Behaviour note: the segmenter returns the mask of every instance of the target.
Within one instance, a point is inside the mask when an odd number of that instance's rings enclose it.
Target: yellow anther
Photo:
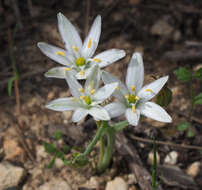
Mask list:
[[[82,70],[81,72],[80,70],[80,75],[83,76],[84,76],[85,72]]]
[[[65,53],[61,51],[57,51],[56,54],[57,55],[65,56]]]
[[[90,48],[92,44],[92,39],[90,37],[88,43],[88,48]]]
[[[129,94],[126,94],[125,97],[127,100],[129,98]]]
[[[145,91],[152,93],[154,92],[150,89],[145,89]]]
[[[94,58],[93,61],[99,63],[101,62],[101,59],[97,58]]]
[[[137,96],[134,98],[137,100],[141,99]]]
[[[66,71],[70,71],[72,69],[70,67],[66,67],[65,69]]]
[[[78,52],[78,48],[76,46],[72,46],[72,49],[76,52]]]
[[[135,86],[133,85],[131,85],[131,89],[133,93],[135,90]]]
[[[132,112],[135,113],[136,113],[136,109],[135,105],[132,105]]]
[[[120,86],[118,86],[117,85],[116,90],[120,90]]]
[[[90,91],[90,92],[92,96],[95,92],[95,89],[93,89]]]
[[[86,91],[82,88],[77,89],[80,91],[78,92],[84,93]]]
[[[84,100],[85,98],[85,96],[80,96],[80,99]]]

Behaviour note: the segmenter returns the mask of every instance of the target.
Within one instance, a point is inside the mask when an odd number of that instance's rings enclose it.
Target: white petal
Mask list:
[[[100,69],[98,65],[96,65],[92,67],[89,72],[90,72],[85,83],[85,91],[88,92],[89,92],[94,89],[97,90],[98,87],[100,82],[101,74]]]
[[[172,119],[164,109],[158,105],[152,102],[145,102],[147,103],[142,103],[139,107],[138,105],[138,109],[140,109],[141,114],[145,116],[161,122],[172,122]]]
[[[65,111],[74,110],[79,107],[79,103],[74,100],[76,99],[71,97],[69,98],[61,98],[54,100],[50,102],[46,105],[46,108],[57,111]]]
[[[101,108],[96,107],[92,107],[89,111],[89,114],[94,117],[95,120],[110,120],[110,117],[108,113],[105,109],[100,107]]]
[[[131,125],[136,126],[137,126],[139,121],[140,116],[140,112],[137,108],[136,110],[136,113],[133,112],[131,108],[128,108],[125,113],[126,118]]]
[[[53,60],[63,65],[69,66],[72,65],[71,57],[73,56],[70,55],[68,55],[66,51],[60,48],[48,44],[43,42],[39,42],[37,45],[44,54]],[[65,56],[58,55],[57,51],[58,52],[63,52]],[[69,56],[69,59],[68,57]]]
[[[83,55],[86,59],[87,58],[91,57],[94,53],[98,45],[100,37],[101,29],[101,17],[99,14],[95,19],[92,25],[89,33],[84,42],[82,50],[82,57]]]
[[[65,72],[66,76],[66,80],[69,86],[70,91],[73,96],[77,98],[80,98],[81,94],[79,90],[79,89],[83,88],[82,87],[79,82],[78,82],[74,76],[71,72],[72,71],[67,71]]]
[[[66,67],[56,67],[52,68],[45,73],[45,77],[52,78],[57,78],[64,79],[65,77],[65,71]]]
[[[141,88],[143,84],[144,76],[144,69],[142,57],[140,53],[134,53],[129,64],[127,71],[126,80],[126,84],[129,90],[131,91],[131,86],[133,86],[135,87],[135,91],[138,92]]]
[[[104,109],[106,109],[109,114],[111,118],[117,117],[123,114],[124,112],[125,114],[126,109],[125,105],[119,102],[114,102],[109,104],[105,106],[104,105]]]
[[[101,88],[99,89],[98,90],[94,95],[93,98],[94,100],[100,102],[100,103],[111,96],[111,95],[114,91],[118,85],[117,81],[116,83],[107,84]]]
[[[126,54],[124,50],[114,49],[109,49],[111,50],[107,50],[95,56],[94,59],[99,59],[100,61],[100,63],[98,63],[100,68],[102,68],[115,62],[124,57]]]
[[[79,49],[78,50],[80,53],[82,46],[82,42],[80,37],[76,29],[72,24],[62,13],[58,13],[57,18],[58,16],[58,23],[59,31],[60,33],[66,48],[70,53],[75,54],[74,50],[71,48],[74,46]]]
[[[137,96],[143,101],[147,101],[151,99],[156,95],[157,95],[159,91],[160,91],[167,81],[168,80],[168,76],[166,76],[161,78],[160,78],[145,86],[138,92]]]
[[[78,122],[84,118],[88,113],[88,110],[81,108],[77,108],[79,109],[76,109],[72,117],[72,121],[74,122]]]

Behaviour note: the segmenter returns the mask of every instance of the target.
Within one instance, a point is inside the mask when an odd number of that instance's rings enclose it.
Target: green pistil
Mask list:
[[[90,105],[92,102],[91,97],[89,96],[85,96],[84,100],[87,105]]]
[[[79,66],[83,66],[85,63],[85,59],[82,57],[80,57],[76,59],[76,65]]]
[[[129,94],[128,98],[127,98],[129,103],[136,103],[137,99],[135,95],[133,94]]]

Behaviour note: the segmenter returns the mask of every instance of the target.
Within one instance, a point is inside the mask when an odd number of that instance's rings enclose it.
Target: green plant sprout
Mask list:
[[[178,80],[179,80],[186,83],[188,85],[190,93],[190,99],[189,97],[190,103],[189,112],[188,117],[186,121],[180,121],[177,126],[177,129],[180,131],[186,131],[186,133],[187,137],[191,138],[191,137],[195,136],[195,129],[192,127],[191,122],[191,118],[193,114],[194,110],[197,105],[202,105],[202,93],[200,93],[197,95],[195,95],[196,93],[193,88],[193,82],[202,80],[202,68],[197,69],[199,70],[193,71],[185,67],[181,67],[174,71],[174,73]]]
[[[69,87],[70,92],[72,96],[68,97],[59,98],[48,103],[46,108],[56,111],[74,111],[72,121],[76,123],[82,120],[88,115],[92,117],[97,125],[97,130],[95,136],[87,147],[85,151],[74,153],[70,159],[66,160],[64,152],[57,148],[57,144],[45,143],[43,147],[54,156],[48,167],[52,167],[56,158],[60,158],[65,164],[77,167],[81,167],[87,164],[91,152],[97,143],[99,143],[99,153],[97,165],[97,172],[102,173],[107,169],[111,161],[115,144],[115,137],[117,133],[124,129],[127,125],[137,126],[141,115],[151,118],[157,121],[168,123],[172,122],[172,119],[166,111],[159,105],[151,101],[162,89],[168,80],[168,76],[162,77],[148,84],[143,86],[144,78],[144,69],[143,60],[141,54],[134,52],[127,69],[125,84],[117,78],[106,71],[100,70],[104,67],[117,61],[125,56],[125,51],[113,49],[105,51],[92,58],[99,41],[101,28],[101,16],[97,16],[83,44],[75,28],[65,16],[60,13],[58,15],[59,31],[65,44],[66,50],[59,49],[53,46],[42,43],[37,44],[43,53],[52,59],[64,65],[64,67],[54,68],[48,71],[44,76],[65,79]],[[112,124],[111,119],[123,115],[125,116],[126,120]],[[108,103],[109,97],[115,97],[114,101]],[[62,137],[58,134],[53,135],[56,140]],[[84,85],[79,82],[81,79],[85,80]],[[100,86],[102,80],[104,86]]]

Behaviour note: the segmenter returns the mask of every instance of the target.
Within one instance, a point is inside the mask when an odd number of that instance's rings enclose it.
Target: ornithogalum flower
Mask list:
[[[168,80],[168,76],[160,78],[145,86],[143,86],[144,74],[144,69],[142,57],[140,53],[134,53],[128,67],[127,71],[126,82],[126,86],[118,79],[107,72],[103,71],[102,74],[102,79],[106,85],[107,83],[118,82],[119,86],[115,89],[117,90],[112,94],[119,99],[119,102],[114,102],[109,104],[104,107],[109,113],[111,118],[119,116],[125,114],[126,118],[131,125],[136,126],[138,123],[141,114],[148,117],[161,122],[171,122],[172,120],[168,114],[163,108],[158,105],[154,103],[149,101],[157,94]]]
[[[59,13],[58,16],[58,25],[60,34],[65,45],[65,50],[43,42],[38,42],[38,46],[42,52],[53,60],[63,65],[63,67],[55,67],[49,70],[45,75],[47,77],[61,78],[65,78],[66,69],[70,70],[77,79],[86,79],[89,74],[91,69],[93,65],[98,64],[100,68],[104,67],[124,57],[125,55],[125,51],[117,49],[113,49],[107,50],[95,56],[93,56],[96,50],[100,38],[101,28],[101,16],[99,15],[96,17],[89,32],[83,44],[80,37],[75,27],[71,23],[63,14]]]
[[[97,65],[92,68],[92,71],[87,79],[83,88],[72,73],[71,72],[67,70],[66,73],[66,80],[69,86],[70,91],[73,97],[61,98],[55,100],[47,104],[46,107],[53,110],[58,111],[63,111],[74,110],[74,113],[72,118],[73,122],[77,122],[84,118],[85,116],[89,114],[96,120],[110,120],[110,117],[107,111],[100,105],[105,99],[109,98],[114,91],[118,85],[118,83],[117,82],[108,84],[98,89],[99,85],[101,76],[100,70],[98,65]]]

